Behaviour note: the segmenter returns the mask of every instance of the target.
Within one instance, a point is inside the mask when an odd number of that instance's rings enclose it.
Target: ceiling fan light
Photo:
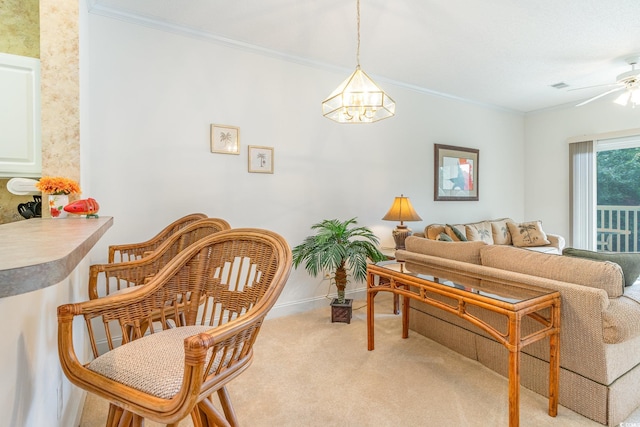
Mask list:
[[[626,106],[628,102],[630,97],[631,97],[631,93],[627,91],[624,92],[624,93],[617,97],[614,101],[614,103],[622,106]]]
[[[633,88],[635,89],[630,90],[630,100],[633,107],[640,106],[640,87]]]

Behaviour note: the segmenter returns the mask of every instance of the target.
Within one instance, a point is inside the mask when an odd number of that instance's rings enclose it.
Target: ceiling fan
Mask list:
[[[569,90],[577,90],[598,87],[614,86],[614,88],[591,98],[576,105],[577,107],[582,106],[602,97],[618,91],[625,90],[614,102],[614,103],[625,106],[630,102],[633,107],[640,106],[640,69],[636,69],[636,65],[640,64],[640,55],[636,55],[625,59],[632,69],[617,76],[616,79],[616,83],[600,85],[571,89]]]

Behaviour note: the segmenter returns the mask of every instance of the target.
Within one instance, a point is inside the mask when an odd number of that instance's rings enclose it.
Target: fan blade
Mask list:
[[[618,86],[622,85],[622,83],[613,83],[609,84],[603,84],[590,86],[575,88],[566,90],[569,91],[571,91],[587,89],[595,88],[599,87],[603,87]]]
[[[624,85],[623,87],[612,89],[601,94],[591,98],[576,105],[576,107],[582,106],[593,101],[598,99],[609,94],[620,90],[625,89]]]

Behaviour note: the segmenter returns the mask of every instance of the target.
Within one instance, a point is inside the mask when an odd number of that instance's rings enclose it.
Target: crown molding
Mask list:
[[[133,24],[197,39],[248,52],[297,64],[344,75],[350,74],[353,70],[348,68],[289,54],[279,51],[248,43],[211,33],[144,16],[118,9],[108,7],[98,4],[96,0],[86,0],[89,13]],[[497,111],[524,116],[524,112],[491,104],[481,102],[433,90],[423,87],[373,74],[371,74],[374,80],[382,82],[412,91],[455,101]]]

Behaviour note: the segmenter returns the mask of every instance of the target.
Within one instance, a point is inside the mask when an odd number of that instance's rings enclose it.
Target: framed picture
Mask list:
[[[223,125],[211,124],[211,153],[236,154],[237,156],[240,152],[240,130],[238,127]]]
[[[273,147],[255,146],[248,146],[248,172],[255,173],[273,173],[274,169],[274,151]]]
[[[479,201],[479,196],[478,176],[479,156],[479,150],[454,146],[434,144],[434,201]]]

